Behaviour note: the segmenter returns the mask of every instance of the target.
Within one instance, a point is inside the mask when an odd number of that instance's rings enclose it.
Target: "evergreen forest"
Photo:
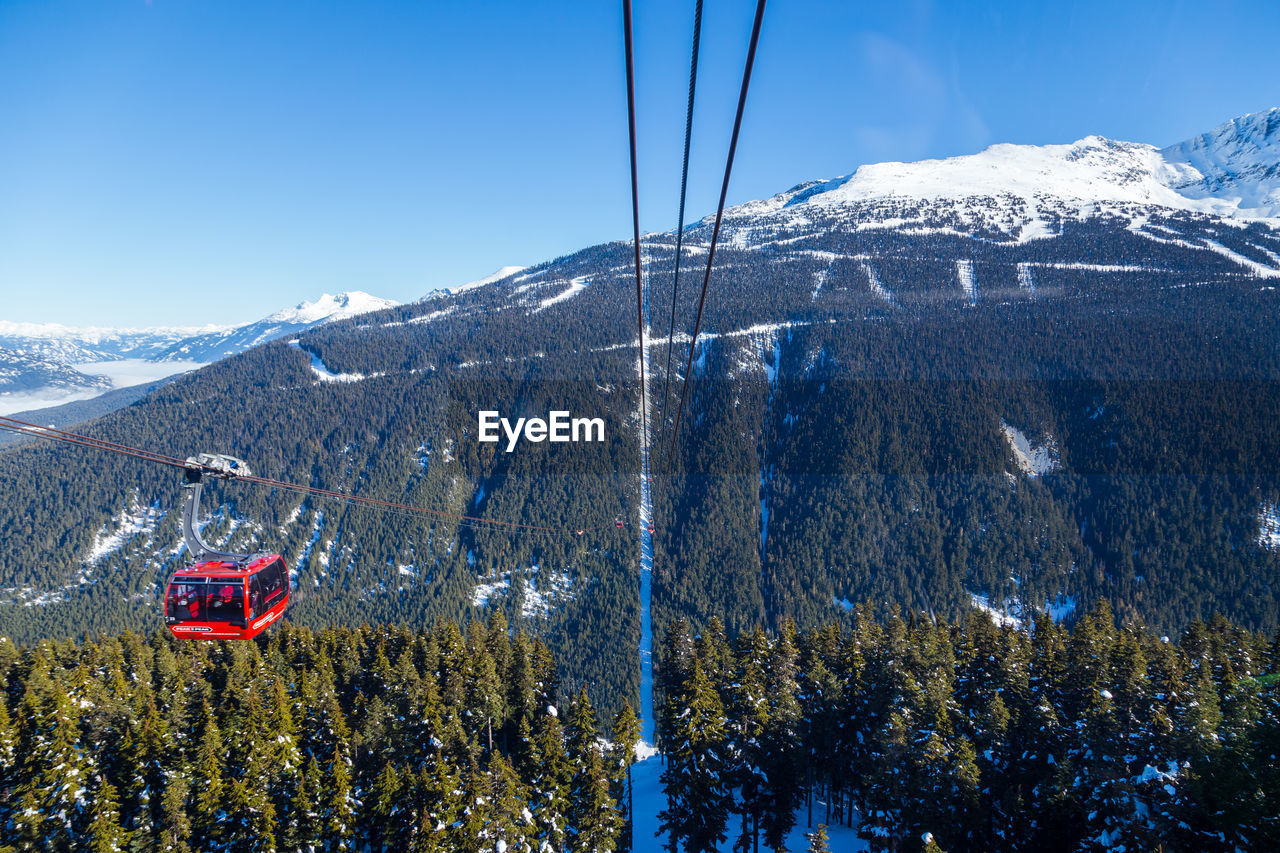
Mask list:
[[[82,642],[46,642],[24,647],[0,641],[0,851],[462,851],[615,850],[626,843],[628,772],[641,727],[628,705],[603,728],[586,689],[562,697],[554,660],[542,641],[514,632],[499,614],[464,631],[447,621],[430,630],[370,626],[316,631],[287,624],[254,642],[210,644],[128,633]]]
[[[860,607],[848,629],[832,623],[799,633],[789,621],[774,635],[757,628],[729,635],[717,620],[696,635],[685,621],[673,622],[662,643],[657,679],[658,735],[667,762],[661,779],[669,802],[662,816],[672,851],[777,850],[795,822],[853,827],[873,851],[1280,850],[1280,635],[1270,638],[1233,626],[1221,618],[1191,624],[1176,640],[1137,626],[1119,628],[1110,606],[1102,603],[1068,629],[1044,617],[1030,631],[998,626],[984,613],[951,624],[912,612],[885,620]]]

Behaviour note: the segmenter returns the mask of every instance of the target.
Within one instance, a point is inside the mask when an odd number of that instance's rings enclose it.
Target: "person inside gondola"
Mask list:
[[[214,585],[210,583],[206,597],[207,613],[207,619],[211,621],[234,622],[240,621],[243,616],[243,600],[240,585],[235,583],[222,583]]]
[[[251,617],[259,615],[263,612],[262,601],[261,582],[258,574],[254,574],[249,579],[249,599],[250,607],[249,612]]]

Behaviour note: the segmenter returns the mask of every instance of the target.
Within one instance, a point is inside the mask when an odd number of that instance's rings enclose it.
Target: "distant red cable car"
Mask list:
[[[204,543],[195,526],[204,475],[227,479],[239,476],[252,476],[246,464],[236,458],[215,454],[202,454],[186,460],[184,492],[183,536],[193,564],[175,572],[168,584],[164,601],[164,619],[174,637],[190,639],[251,639],[282,617],[288,605],[290,586],[289,574],[281,555],[268,553],[250,555],[219,552]]]
[[[647,529],[650,534],[653,534],[655,531],[655,525],[651,522],[647,525]]]
[[[621,517],[617,517],[615,521],[615,526],[620,529],[624,527],[624,522]]]

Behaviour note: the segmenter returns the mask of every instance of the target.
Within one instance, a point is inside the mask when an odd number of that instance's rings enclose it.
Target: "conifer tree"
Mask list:
[[[754,631],[740,635],[736,652],[736,672],[732,678],[729,700],[727,735],[729,752],[726,758],[737,770],[732,776],[733,784],[739,791],[740,800],[737,806],[741,821],[741,829],[734,849],[748,851],[758,847],[760,824],[769,806],[769,780],[764,769],[770,752],[766,736],[771,721],[770,706],[766,683],[766,671],[769,665],[769,645],[762,630],[757,627]]]
[[[670,723],[667,767],[661,776],[668,807],[659,814],[660,827],[668,836],[667,849],[674,852],[682,848],[691,853],[711,853],[726,837],[725,828],[732,800],[725,751],[725,713],[717,692],[703,671],[696,659],[687,681],[679,690],[689,703]]]
[[[532,736],[530,759],[537,762],[530,775],[530,806],[536,825],[536,830],[541,842],[553,850],[564,850],[570,816],[570,788],[573,777],[573,769],[565,745],[564,733],[557,717],[551,713],[537,716],[537,730]]]
[[[819,824],[815,831],[807,834],[809,840],[808,853],[831,853],[830,849],[826,824]]]
[[[50,848],[45,831],[43,816],[40,811],[40,805],[34,789],[28,787],[21,795],[10,820],[12,835],[10,839],[20,853],[43,853]]]
[[[209,706],[205,704],[203,708],[204,725],[193,769],[192,789],[195,793],[193,824],[193,838],[198,848],[203,849],[214,848],[220,845],[224,827],[226,789],[223,770],[226,755],[220,731]]]
[[[457,769],[440,754],[430,759],[427,766],[420,771],[419,784],[422,794],[419,803],[418,826],[412,844],[414,853],[444,853],[463,847],[459,825],[469,807],[466,793],[462,789],[472,790],[472,776],[468,775],[468,783],[465,787]]]
[[[765,844],[772,850],[784,850],[785,838],[795,824],[795,813],[803,788],[803,740],[802,711],[799,694],[797,634],[794,622],[787,619],[769,655],[767,673],[768,719],[763,734],[764,754],[760,757],[766,780],[763,791],[763,832]],[[840,699],[840,690],[835,690],[830,698],[832,708]],[[829,718],[824,724],[835,722]]]
[[[344,748],[340,745],[336,745],[332,755],[329,777],[324,788],[324,832],[329,850],[352,850],[351,832],[354,822],[356,804],[352,790],[351,765]]]
[[[629,703],[625,702],[614,718],[611,739],[612,747],[610,756],[613,766],[611,796],[624,809],[624,821],[619,840],[619,850],[626,852],[632,850],[634,817],[633,804],[632,767],[636,759],[636,748],[640,741],[642,724]]]
[[[531,841],[531,835],[534,829],[531,812],[525,807],[528,796],[509,764],[499,751],[492,755],[487,774],[488,822],[485,828],[485,838],[494,850],[508,851],[512,853],[531,853],[535,849]]]
[[[81,746],[78,710],[60,684],[44,682],[44,687],[38,681],[24,700],[24,710],[34,707],[35,711],[28,723],[30,727],[24,772],[28,784],[23,788],[35,792],[39,813],[43,816],[42,831],[46,845],[56,849],[68,846],[83,827],[82,815],[86,806],[92,753]],[[39,698],[38,691],[44,691],[44,696]]]
[[[160,805],[161,811],[158,829],[158,849],[167,853],[187,853],[191,850],[192,824],[188,809],[189,784],[184,773],[179,769],[167,774]]]
[[[18,742],[17,729],[10,716],[4,697],[0,695],[0,790],[7,792],[12,792],[12,786],[16,778],[18,767]],[[0,795],[0,810],[8,805],[9,794]]]
[[[686,620],[676,620],[668,628],[663,638],[655,673],[655,701],[662,710],[656,722],[656,737],[659,745],[666,753],[668,738],[667,725],[678,717],[687,704],[683,691],[695,659],[695,652],[692,635],[689,625]]]
[[[89,847],[92,853],[123,853],[128,849],[130,834],[121,827],[119,819],[119,808],[116,789],[105,779],[100,782],[95,793],[92,811],[92,818],[88,828],[89,838]]]
[[[500,730],[505,720],[505,692],[497,662],[489,651],[488,636],[479,622],[472,624],[467,646],[467,681],[466,706],[471,712],[476,727],[472,734],[480,738],[487,752],[493,752],[495,727]]]
[[[287,807],[281,812],[281,825],[279,830],[282,846],[288,850],[311,850],[321,836],[319,824],[318,797],[323,787],[323,781],[317,760],[312,756],[307,762],[304,771],[298,775],[295,788],[289,795]]]
[[[584,688],[570,706],[568,729],[569,754],[575,768],[570,784],[569,795],[568,826],[570,837],[568,848],[575,851],[610,851],[615,849],[617,836],[621,827],[621,817],[610,794],[610,775],[605,766],[595,725],[595,711]]]
[[[386,763],[378,774],[371,791],[367,811],[370,816],[367,829],[372,847],[376,852],[388,849],[404,849],[397,841],[403,837],[401,822],[402,809],[401,796],[403,785],[394,764]]]

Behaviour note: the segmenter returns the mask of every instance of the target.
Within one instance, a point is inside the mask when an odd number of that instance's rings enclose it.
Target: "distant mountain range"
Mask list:
[[[395,306],[397,302],[354,291],[333,295],[325,293],[315,302],[304,302],[251,323],[229,326],[130,328],[67,327],[62,325],[0,321],[0,413],[31,410],[94,398],[109,391],[137,386],[219,360],[276,338],[299,333],[316,326]]]

